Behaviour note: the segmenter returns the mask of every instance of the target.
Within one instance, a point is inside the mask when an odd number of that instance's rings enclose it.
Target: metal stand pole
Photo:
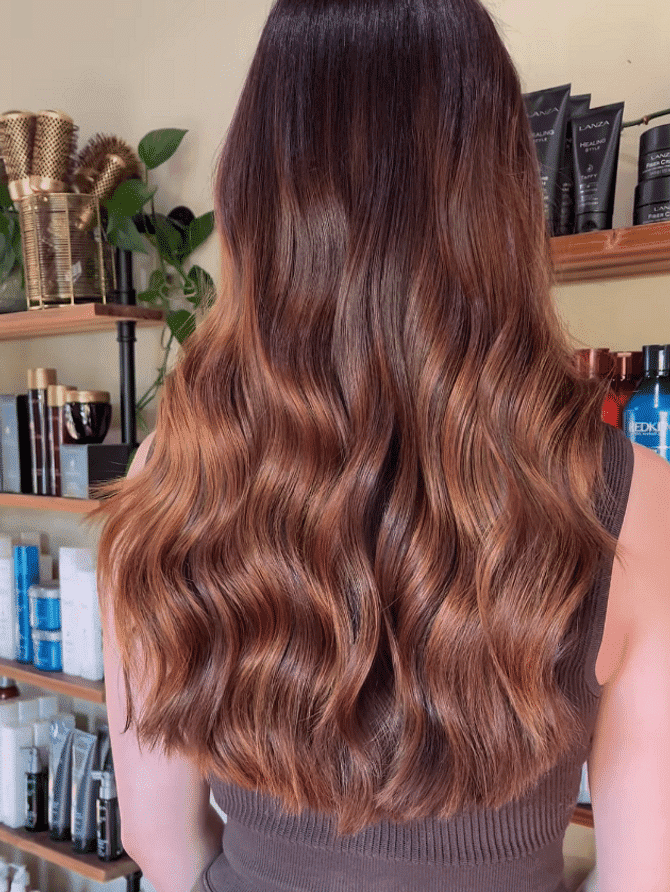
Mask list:
[[[133,446],[137,446],[135,409],[136,399],[135,366],[135,354],[134,345],[136,341],[135,332],[136,323],[132,321],[117,322],[117,340],[119,344],[120,401],[122,432],[122,442]],[[136,293],[133,285],[132,252],[115,248],[115,257],[118,283],[117,298],[118,302],[125,305],[136,305]]]
[[[140,880],[142,876],[141,870],[126,876],[126,892],[140,892]]]

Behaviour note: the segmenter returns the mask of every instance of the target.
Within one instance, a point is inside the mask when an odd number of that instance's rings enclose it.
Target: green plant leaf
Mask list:
[[[165,274],[162,270],[158,269],[152,272],[149,279],[149,289],[160,292],[162,289],[167,287],[167,283]]]
[[[148,169],[154,169],[170,158],[178,148],[184,136],[189,131],[179,129],[165,128],[151,131],[144,136],[138,145],[138,154]]]
[[[178,342],[182,344],[186,339],[195,329],[195,316],[187,310],[179,310],[167,315],[166,321],[171,331]]]
[[[153,222],[156,230],[155,235],[157,247],[161,256],[165,259],[172,263],[178,260],[178,255],[184,244],[184,235],[165,215],[157,214],[153,218]]]
[[[0,213],[0,234],[7,243],[11,243],[13,239],[15,224],[11,217]]]
[[[158,187],[148,188],[140,179],[130,179],[121,183],[108,201],[103,203],[109,214],[131,217],[140,212],[142,208],[154,195]]]
[[[12,272],[16,259],[16,257],[12,248],[8,247],[6,251],[0,253],[0,281],[2,281]]]
[[[210,211],[192,221],[188,228],[188,253],[191,253],[205,241],[213,231],[215,221],[214,216],[214,212]]]
[[[108,215],[107,231],[106,232],[108,241],[112,244],[124,250],[134,251],[147,254],[148,252],[145,241],[138,231],[131,218],[111,212]]]
[[[186,292],[186,286],[183,290],[188,301],[198,307],[201,305],[204,297],[207,306],[215,294],[215,287],[213,279],[208,272],[198,265],[193,265],[187,275],[187,279],[193,283],[193,291]]]
[[[0,207],[5,208],[13,208],[13,203],[6,183],[0,183]]]
[[[21,266],[22,262],[22,250],[21,233],[20,226],[15,221],[10,219],[13,228],[12,241],[12,247],[17,257],[17,261]]]
[[[160,304],[162,300],[160,292],[150,289],[137,293],[137,299],[139,302],[151,304]]]

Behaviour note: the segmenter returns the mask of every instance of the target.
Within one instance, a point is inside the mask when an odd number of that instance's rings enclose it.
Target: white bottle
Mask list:
[[[22,865],[12,865],[15,869],[15,871],[10,888],[10,892],[28,892],[28,888],[30,883],[30,878],[26,867]]]
[[[61,546],[59,550],[59,574],[61,605],[62,653],[63,671],[67,674],[81,676],[80,641],[80,622],[77,591],[78,587],[78,574],[81,569],[88,569],[94,566],[93,554],[89,549]]]
[[[24,826],[26,819],[26,806],[24,760],[23,749],[32,746],[33,736],[33,725],[6,725],[0,726],[0,783],[2,787],[1,801],[2,805],[2,822],[12,829],[16,829]]]
[[[63,671],[95,681],[103,679],[102,636],[96,583],[95,552],[88,548],[59,547],[59,577],[60,581]]]

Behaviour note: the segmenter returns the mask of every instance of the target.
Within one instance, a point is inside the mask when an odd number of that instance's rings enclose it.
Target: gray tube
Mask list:
[[[575,226],[575,184],[574,165],[572,149],[572,130],[570,122],[574,116],[588,112],[590,108],[591,94],[584,94],[576,96],[570,96],[569,103],[568,125],[566,131],[566,136],[562,169],[559,173],[559,207],[554,226],[554,235],[560,236],[573,234]]]
[[[109,734],[109,729],[107,725],[102,725],[97,729],[98,747],[98,761],[97,768],[102,771],[107,770],[111,763],[111,742]]]
[[[575,116],[571,122],[573,137],[573,157],[575,168],[575,231],[579,233],[612,228],[613,211],[624,102],[596,108],[582,115]]]
[[[94,734],[75,730],[72,748],[72,803],[71,830],[73,851],[83,853],[95,851],[97,843],[96,826],[96,815],[97,783],[92,776],[92,772],[96,770],[98,757],[98,736]]]
[[[49,820],[50,838],[57,841],[69,839],[70,835],[72,749],[74,730],[74,715],[61,715],[51,719],[49,757]]]
[[[559,175],[564,162],[564,150],[568,121],[571,84],[567,84],[556,88],[525,94],[524,99],[538,157],[545,202],[545,212],[550,231],[554,235],[554,225],[560,211]]]

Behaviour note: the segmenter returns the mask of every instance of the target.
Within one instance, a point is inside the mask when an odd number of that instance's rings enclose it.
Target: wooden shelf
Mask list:
[[[0,340],[10,340],[112,330],[118,321],[135,321],[139,327],[163,326],[164,315],[161,310],[139,306],[131,306],[116,304],[89,303],[45,308],[5,314],[0,315]]]
[[[590,806],[586,806],[578,805],[575,810],[571,819],[571,823],[582,826],[592,828],[594,827],[593,813]]]
[[[75,514],[85,514],[97,507],[100,501],[70,498],[61,498],[49,496],[40,496],[28,494],[20,494],[0,492],[0,507],[11,507],[25,509],[33,509],[41,511],[74,513]]]
[[[100,861],[95,854],[81,855],[73,852],[71,841],[56,842],[49,839],[48,831],[35,833],[21,829],[14,830],[0,823],[0,841],[18,848],[26,852],[94,881],[104,883],[120,878],[139,871],[139,867],[128,857],[124,855],[120,859],[110,862]]]
[[[39,670],[30,665],[15,661],[0,659],[0,675],[4,675],[56,693],[99,704],[103,704],[105,700],[104,681],[90,681],[80,677],[57,672],[50,672]]]
[[[596,281],[670,272],[670,222],[652,224],[552,238],[551,245],[556,283]]]

